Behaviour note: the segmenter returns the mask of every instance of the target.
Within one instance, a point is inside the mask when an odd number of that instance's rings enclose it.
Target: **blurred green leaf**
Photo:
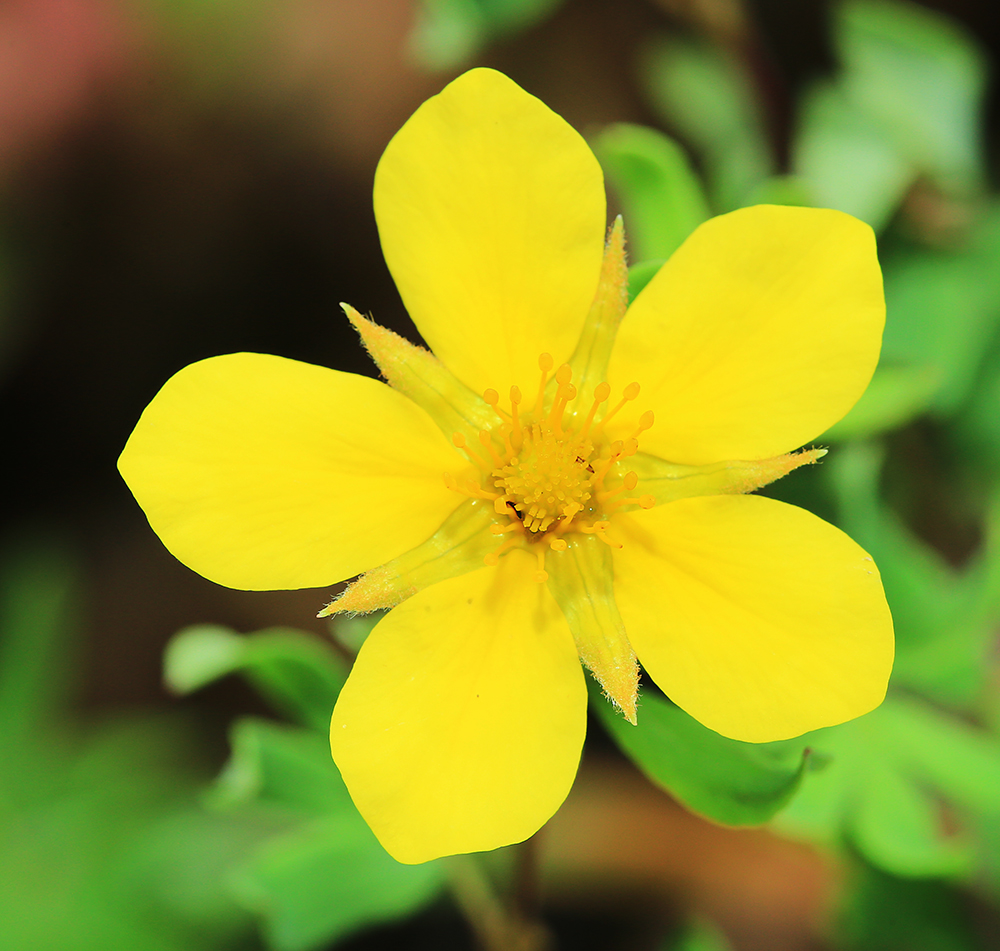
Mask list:
[[[665,262],[661,260],[651,260],[638,263],[629,268],[628,275],[628,289],[629,305],[633,301],[655,275]]]
[[[907,685],[946,704],[968,706],[979,693],[988,670],[987,658],[996,624],[1000,621],[1000,495],[990,508],[984,547],[960,573],[947,564],[937,552],[918,539],[882,501],[877,488],[884,450],[873,444],[848,444],[835,449],[824,463],[823,471],[836,497],[840,514],[838,524],[872,555],[879,569],[896,629],[896,656],[892,682]]]
[[[355,811],[348,792],[332,759],[328,737],[313,732],[284,726],[263,720],[245,718],[237,722],[231,732],[232,753],[212,792],[211,803],[220,808],[228,808],[256,801],[277,805],[310,814],[322,814],[330,812]]]
[[[539,22],[555,10],[563,0],[421,0],[416,9],[416,19],[409,41],[410,52],[418,63],[431,70],[447,70],[468,62],[490,41],[514,34]]]
[[[711,216],[700,184],[683,150],[671,139],[656,130],[641,126],[622,123],[608,127],[591,143],[609,181],[620,199],[630,247],[639,260],[668,258],[696,227]]]
[[[278,951],[305,951],[326,946],[343,935],[362,926],[404,916],[430,902],[445,885],[444,868],[439,861],[413,866],[399,864],[384,851],[359,815],[345,813],[311,821],[294,832],[273,840],[233,876],[233,886],[247,907],[264,914],[269,944]]]
[[[71,602],[76,594],[76,567],[67,553],[59,546],[35,539],[7,540],[0,557],[0,724],[0,757],[11,769],[12,757],[29,748],[29,737],[40,729],[52,726],[67,703],[66,691],[72,645],[72,621]]]
[[[880,125],[848,99],[837,83],[823,81],[817,83],[804,94],[800,107],[799,128],[793,141],[792,167],[794,172],[808,183],[812,202],[817,206],[837,209],[858,217],[879,232],[883,229],[897,208],[916,175],[914,166],[887,137]]]
[[[165,679],[168,686],[178,693],[188,693],[226,675],[238,672],[244,674],[277,709],[301,723],[326,733],[334,704],[347,676],[346,665],[333,650],[312,635],[284,628],[276,628],[242,636],[226,628],[212,625],[202,625],[181,630],[169,643],[165,656]]]
[[[967,248],[951,253],[911,248],[884,261],[884,274],[887,314],[882,353],[885,361],[931,368],[939,374],[941,383],[929,407],[939,415],[952,415],[972,393],[980,366],[1000,323],[1000,286],[995,277],[1000,271],[1000,216],[994,208],[977,228]]]
[[[921,171],[932,174],[943,187],[964,190],[978,186],[981,173],[981,106],[986,77],[985,58],[970,36],[952,19],[921,5],[893,0],[849,0],[835,7],[835,34],[843,67],[841,83],[849,100],[884,129],[895,146]]]
[[[670,940],[664,944],[662,951],[732,951],[732,946],[723,933],[711,923],[706,921],[698,921],[687,926],[680,935]]]
[[[826,762],[821,769],[808,775],[797,796],[775,820],[781,829],[824,843],[851,842],[869,862],[893,874],[907,877],[952,876],[969,872],[974,860],[973,839],[968,833],[978,815],[1000,808],[1000,739],[914,698],[891,693],[878,709],[854,721],[815,732],[804,738]],[[945,820],[945,805],[954,818]],[[951,828],[960,819],[960,829]]]
[[[921,415],[931,406],[941,382],[941,372],[934,366],[905,365],[899,366],[882,364],[878,367],[866,391],[846,416],[823,434],[818,441],[832,440],[837,441],[864,438],[900,427]]]
[[[327,735],[257,719],[242,719],[232,730],[232,755],[210,794],[209,802],[217,808],[243,810],[257,805],[277,810],[291,819],[294,827],[262,844],[231,876],[234,894],[247,909],[262,915],[270,944],[279,951],[298,951],[327,945],[342,935],[363,925],[407,914],[434,897],[444,884],[444,872],[438,861],[419,866],[402,866],[386,853],[356,809],[332,759]]]
[[[836,926],[835,947],[849,951],[982,951],[983,946],[974,933],[973,917],[969,914],[968,897],[943,882],[900,878],[857,862],[843,886],[846,898]]]
[[[588,679],[592,706],[615,741],[648,777],[694,811],[727,825],[753,825],[765,822],[787,803],[801,782],[805,760],[805,744],[796,741],[762,744],[746,743],[726,738],[703,726],[675,705],[647,689],[642,693],[637,726],[632,726],[601,696],[599,688]]]
[[[697,40],[674,36],[656,44],[649,53],[644,71],[651,99],[669,125],[703,160],[713,202],[723,212],[743,206],[750,191],[773,172],[773,161],[764,132],[757,102],[745,76],[731,58],[714,46]]]

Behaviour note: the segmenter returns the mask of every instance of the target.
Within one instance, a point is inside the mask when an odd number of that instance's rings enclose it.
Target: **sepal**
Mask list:
[[[485,557],[498,547],[498,537],[489,531],[495,519],[493,504],[479,499],[469,499],[459,505],[436,532],[427,541],[399,557],[366,573],[348,587],[343,594],[322,610],[318,616],[324,617],[339,613],[364,613],[391,608],[432,584],[472,571],[483,566]]]
[[[567,549],[548,559],[547,567],[549,588],[567,620],[581,660],[599,682],[606,696],[619,708],[630,723],[636,725],[636,705],[638,693],[639,671],[636,655],[628,639],[615,601],[613,587],[613,568],[610,548],[596,536],[575,536]]]
[[[498,420],[490,406],[450,372],[430,351],[411,343],[394,332],[367,319],[350,305],[342,303],[341,307],[359,334],[369,354],[390,386],[402,393],[426,411],[450,441],[455,432],[460,432],[474,443],[480,431],[494,426]]]
[[[800,466],[814,463],[827,454],[827,449],[812,449],[761,460],[732,460],[698,466],[672,463],[650,454],[640,452],[626,459],[627,468],[636,471],[643,494],[649,494],[660,504],[697,496],[749,493],[783,477]]]

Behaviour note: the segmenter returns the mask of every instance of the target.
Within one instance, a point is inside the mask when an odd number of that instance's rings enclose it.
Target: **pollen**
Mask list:
[[[515,547],[528,548],[537,559],[536,581],[547,581],[546,553],[556,557],[573,544],[573,535],[595,535],[613,547],[622,547],[608,533],[612,515],[627,506],[649,508],[656,502],[651,495],[633,496],[638,482],[636,472],[622,471],[621,461],[638,450],[638,437],[653,425],[653,413],[643,413],[631,438],[609,442],[604,433],[606,424],[641,392],[638,382],[627,385],[613,404],[610,384],[601,381],[594,389],[588,412],[569,412],[578,395],[569,364],[556,367],[550,354],[539,356],[540,381],[533,405],[523,406],[521,391],[515,386],[509,389],[510,411],[503,408],[498,390],[486,389],[482,398],[498,417],[495,425],[478,433],[479,448],[474,450],[463,435],[455,432],[452,442],[463,451],[479,474],[478,480],[446,475],[446,486],[474,498],[492,500],[497,519],[490,531],[502,543],[484,559],[487,565],[495,565],[503,554]]]

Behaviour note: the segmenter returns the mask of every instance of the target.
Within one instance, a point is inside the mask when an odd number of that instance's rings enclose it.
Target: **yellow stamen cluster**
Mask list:
[[[627,472],[618,486],[610,488],[604,484],[616,463],[638,451],[638,436],[653,424],[653,413],[645,412],[633,437],[609,442],[602,435],[607,422],[640,393],[637,382],[626,387],[621,400],[594,425],[597,412],[610,398],[610,386],[603,382],[595,388],[592,405],[582,424],[576,429],[573,417],[567,418],[567,406],[578,396],[569,365],[563,365],[555,373],[556,390],[550,405],[546,409],[546,388],[554,362],[549,354],[540,355],[541,379],[533,408],[526,416],[521,413],[522,394],[517,387],[510,387],[510,413],[500,408],[498,392],[490,388],[483,397],[500,418],[496,429],[478,434],[485,456],[471,449],[459,432],[452,438],[483,474],[479,483],[469,480],[461,484],[446,474],[448,487],[474,497],[493,500],[495,512],[509,520],[491,527],[495,536],[509,535],[498,549],[486,557],[486,564],[496,564],[503,552],[520,545],[531,545],[538,561],[537,581],[547,580],[544,563],[547,550],[560,551],[567,549],[566,532],[594,534],[610,545],[621,547],[607,536],[608,516],[625,505],[653,506],[652,496],[623,497],[637,488],[637,473]]]

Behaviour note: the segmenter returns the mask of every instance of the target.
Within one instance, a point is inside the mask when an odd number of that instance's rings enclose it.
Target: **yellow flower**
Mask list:
[[[325,586],[367,571],[326,613],[396,606],[368,636],[333,715],[332,752],[357,805],[388,851],[404,863],[505,845],[529,837],[557,810],[573,782],[584,737],[587,696],[579,657],[634,723],[639,657],[652,680],[689,714],[725,736],[756,742],[785,738],[855,717],[880,704],[893,653],[891,621],[875,565],[846,535],[802,509],[746,493],[821,455],[821,450],[789,454],[838,420],[863,392],[877,360],[885,311],[871,229],[847,215],[828,210],[759,206],[715,218],[697,229],[625,312],[625,265],[620,221],[604,242],[606,211],[601,170],[582,138],[554,113],[498,72],[476,68],[423,105],[388,145],[375,177],[375,209],[385,256],[410,315],[436,355],[415,347],[344,307],[390,384],[267,355],[241,353],[204,360],[176,373],[146,409],[121,457],[119,468],[164,544],[183,562],[217,583],[247,590]]]

